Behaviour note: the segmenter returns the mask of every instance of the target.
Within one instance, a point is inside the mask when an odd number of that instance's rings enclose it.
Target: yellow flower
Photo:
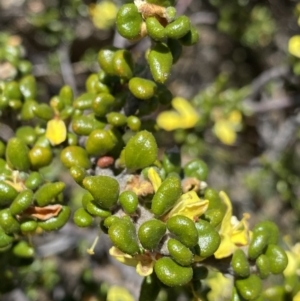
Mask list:
[[[296,295],[293,297],[293,301],[300,301],[300,291],[298,291]]]
[[[299,58],[300,58],[300,35],[295,35],[289,39],[288,48],[289,53]]]
[[[194,127],[199,120],[199,116],[195,109],[191,105],[185,98],[177,97],[172,100],[172,106],[177,111],[166,111],[158,115],[157,119],[157,123],[159,127],[167,131],[171,131],[177,129],[185,129]]]
[[[173,216],[178,215],[183,215],[189,218],[194,221],[198,217],[202,215],[207,209],[209,204],[209,201],[200,199],[195,191],[189,191],[189,192],[182,194],[182,195],[179,199],[175,205],[171,210],[164,218],[166,220]]]
[[[300,260],[300,243],[297,243],[293,246],[290,245],[289,241],[289,237],[285,238],[285,241],[289,247],[290,251],[286,251],[288,258],[288,264],[286,268],[283,273],[284,273],[284,276],[287,277],[297,275],[299,274]]]
[[[20,176],[20,172],[16,170],[13,170],[12,173],[12,175],[7,179],[4,178],[4,182],[5,182],[11,186],[19,192],[23,191],[23,190],[27,189],[24,183],[24,182]],[[8,166],[7,167],[10,171],[10,168]]]
[[[107,29],[111,27],[114,23],[117,13],[118,10],[116,6],[113,2],[107,1],[103,1],[97,4],[90,4],[89,9],[89,13],[92,19],[94,26],[100,29]]]
[[[227,207],[226,213],[223,219],[219,233],[221,237],[221,241],[220,245],[218,249],[214,254],[215,258],[219,259],[230,256],[237,248],[239,246],[245,246],[249,244],[250,239],[250,235],[249,226],[247,221],[250,217],[249,213],[244,213],[242,220],[238,221],[236,217],[232,215],[232,206],[230,200],[226,194],[222,190],[219,195]]]
[[[128,290],[122,287],[118,286],[113,286],[109,288],[107,295],[107,301],[134,301],[134,299],[132,295],[128,292]]]
[[[147,276],[151,274],[152,274],[153,270],[154,262],[155,258],[153,258],[151,253],[148,253],[140,254],[132,256],[123,252],[114,246],[110,248],[109,253],[111,256],[123,264],[131,266],[136,267],[136,271],[139,275],[143,276]]]
[[[155,192],[157,191],[162,182],[160,177],[156,171],[152,166],[150,169],[149,167],[148,173],[148,177],[152,185]]]
[[[215,273],[205,281],[211,289],[207,295],[207,297],[209,301],[222,300],[228,300],[230,297],[232,293],[232,279],[228,278],[226,278],[223,274],[219,272],[215,272]]]
[[[67,136],[67,131],[65,123],[61,120],[56,118],[55,119],[49,120],[47,124],[46,133],[46,137],[50,142],[53,145],[57,145],[65,141],[65,140]]]
[[[237,138],[236,132],[240,130],[241,126],[242,115],[240,111],[236,110],[234,110],[229,114],[228,118],[223,118],[217,119],[213,128],[214,133],[221,142],[227,145],[233,145],[236,140],[236,136]]]

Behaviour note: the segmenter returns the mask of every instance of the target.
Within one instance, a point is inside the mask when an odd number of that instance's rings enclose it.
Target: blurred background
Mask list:
[[[167,84],[174,95],[188,98],[201,116],[196,128],[189,130],[177,130],[168,134],[168,139],[158,139],[163,150],[176,144],[180,146],[184,162],[191,158],[201,158],[208,164],[210,171],[207,183],[213,188],[226,191],[233,203],[235,216],[241,217],[243,212],[250,212],[252,225],[265,218],[277,222],[283,235],[293,244],[300,240],[300,133],[299,129],[300,119],[300,6],[296,1],[264,0],[178,0],[176,6],[178,14],[186,14],[197,28],[200,38],[196,46],[184,47],[181,59],[174,65],[170,79]],[[90,74],[98,71],[97,54],[101,47],[112,44],[130,49],[137,60],[144,61],[144,53],[150,44],[149,38],[135,43],[129,43],[117,34],[114,25],[117,9],[125,2],[120,0],[87,1],[81,0],[0,0],[0,45],[23,45],[24,57],[33,64],[33,73],[38,81],[38,101],[46,102],[57,93],[63,84],[71,85],[77,96],[85,90],[85,81]],[[71,301],[75,300],[92,301],[126,301],[137,300],[142,279],[138,276],[133,268],[122,265],[109,257],[108,252],[111,243],[103,234],[92,257],[85,250],[90,247],[98,232],[98,224],[91,229],[80,230],[70,221],[59,233],[45,234],[34,238],[34,243],[37,247],[37,258],[33,261],[24,260],[8,265],[5,256],[0,256],[0,299],[4,301],[16,300],[21,301]],[[78,207],[82,193],[67,174],[61,172],[61,165],[57,161],[44,171],[48,178],[58,178],[69,184],[66,197],[74,209]],[[159,300],[189,300],[183,291],[162,291]],[[6,72],[13,72],[13,64],[8,65],[0,62],[0,80],[4,80]],[[210,300],[229,300],[224,291],[222,297],[206,297]]]

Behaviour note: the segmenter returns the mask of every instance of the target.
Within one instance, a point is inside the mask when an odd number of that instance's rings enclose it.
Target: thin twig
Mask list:
[[[262,102],[256,102],[248,100],[249,101],[245,100],[244,103],[245,108],[251,112],[253,114],[260,114],[265,113],[270,111],[286,109],[287,108],[295,107],[300,105],[300,95],[293,95],[295,96],[284,97],[286,98],[271,99],[267,99]]]
[[[265,156],[271,161],[276,161],[280,155],[296,138],[296,134],[299,127],[300,119],[300,114],[296,115],[298,116],[291,117],[281,124],[278,131],[273,140],[272,144],[269,148],[267,152],[265,152]]]
[[[69,53],[69,48],[70,50],[69,44],[62,44],[58,49],[58,55],[60,63],[62,75],[64,82],[71,87],[75,95],[77,95],[77,87],[76,82],[73,71],[72,64],[70,60]]]
[[[252,81],[251,86],[251,93],[252,95],[256,95],[267,83],[274,79],[282,77],[286,77],[291,71],[290,67],[286,65],[283,66],[275,67],[267,70],[259,75],[259,76]]]
[[[278,110],[295,106],[300,104],[300,95],[290,96],[284,98],[276,99],[267,99],[262,102],[257,102],[256,100],[263,87],[271,81],[283,77],[287,77],[291,72],[290,66],[285,65],[269,69],[262,73],[256,78],[252,82],[250,85],[249,93],[243,101],[244,107],[254,114],[258,114],[263,113],[274,110]]]

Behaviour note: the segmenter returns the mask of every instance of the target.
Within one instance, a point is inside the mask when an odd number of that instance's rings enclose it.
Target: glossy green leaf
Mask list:
[[[145,22],[146,24],[147,32],[149,36],[153,39],[158,41],[162,41],[166,36],[165,29],[156,17],[148,17]]]
[[[139,200],[138,202],[138,198],[135,192],[131,191],[124,191],[120,194],[119,199],[119,201],[121,205],[125,212],[129,214],[133,214],[136,210],[138,206]]]
[[[113,64],[114,74],[121,78],[125,80],[129,80],[133,75],[133,70],[134,66],[132,57],[131,53],[127,50],[122,49],[115,52],[115,54],[113,58]]]
[[[133,255],[139,252],[139,248],[137,236],[135,227],[131,220],[127,218],[122,218],[110,226],[108,232],[110,238],[115,246],[123,252],[128,254]]]
[[[151,210],[155,215],[159,216],[164,214],[172,208],[180,197],[182,193],[181,185],[181,181],[180,180],[177,176],[171,175],[164,180],[153,197],[151,206]]]
[[[99,117],[105,117],[105,115],[111,111],[115,100],[114,96],[108,93],[100,93],[93,99],[92,104],[92,108],[95,115]]]
[[[153,82],[153,81],[137,77],[134,77],[130,79],[129,84],[129,89],[130,91],[135,97],[143,100],[147,100],[151,98],[155,93],[157,85]]]
[[[89,227],[93,223],[93,219],[91,215],[83,208],[80,208],[75,211],[73,218],[75,224],[80,227]]]
[[[233,256],[231,262],[232,267],[236,275],[237,275],[240,277],[248,277],[250,274],[250,266],[247,258],[246,255],[243,250],[239,249],[237,249],[233,254]]]
[[[260,296],[262,289],[262,283],[260,279],[257,275],[253,274],[251,274],[248,278],[240,279],[239,279],[235,281],[235,285],[239,294],[246,300],[253,300],[258,297]]]
[[[53,158],[51,149],[47,147],[38,146],[34,146],[29,152],[29,157],[32,168],[36,170],[49,165],[52,161],[52,157]]]
[[[55,182],[53,183],[47,183],[40,187],[36,192],[34,196],[34,198],[38,205],[42,207],[50,204],[55,202],[55,199],[61,194],[65,187],[65,183],[63,182]]]
[[[193,247],[198,244],[198,237],[199,239],[198,230],[195,224],[192,220],[185,216],[181,215],[176,215],[168,219],[167,223],[167,227],[170,232],[175,235],[178,240],[186,246],[189,247]]]
[[[38,224],[43,230],[48,231],[52,231],[57,230],[63,227],[67,222],[69,218],[71,211],[69,207],[67,206],[62,206],[62,208],[58,216],[54,217],[51,218],[45,221],[39,221]]]
[[[105,209],[109,209],[117,203],[119,195],[119,183],[113,178],[108,176],[104,176],[98,175],[100,176],[90,176],[86,177],[83,181],[83,185],[85,189],[86,189],[90,192],[93,197],[95,201],[100,207]]]
[[[14,169],[16,169],[20,171],[28,171],[30,167],[29,150],[27,146],[24,141],[19,138],[14,137],[9,140],[7,144],[6,151],[6,159],[8,164]]]
[[[166,224],[159,220],[155,219],[150,219],[142,224],[139,228],[138,233],[138,237],[140,241],[140,242],[144,248],[150,250],[154,250],[158,245],[162,238],[166,232]]]
[[[18,221],[11,213],[9,209],[4,209],[0,211],[0,227],[4,230],[6,234],[11,234],[18,233],[20,229],[20,226]]]
[[[137,8],[135,4],[131,3],[127,4],[124,4],[119,10],[117,15],[116,24],[118,32],[124,37],[131,40],[136,38],[139,36],[142,23],[143,20],[141,14],[139,13]]]
[[[28,243],[29,242],[23,241],[19,241],[13,248],[13,254],[18,257],[27,258],[32,258],[34,255],[34,250],[33,246]]]
[[[208,222],[204,220],[200,219],[199,220],[199,221],[195,223],[196,228],[198,232],[198,243],[195,249],[196,254],[204,258],[208,257],[212,255],[216,252],[219,247],[221,240],[220,236],[214,227]]]
[[[67,168],[71,168],[73,166],[79,166],[86,169],[90,168],[91,164],[87,153],[85,149],[81,147],[77,146],[69,146],[65,148],[64,148],[61,153],[60,158],[62,162]]]
[[[86,143],[86,150],[89,155],[96,156],[102,156],[106,154],[110,151],[116,146],[117,142],[111,132],[107,130],[101,129],[97,129],[93,131],[92,131],[90,135],[88,137]]]
[[[172,287],[177,286],[181,286],[186,284],[192,279],[193,271],[191,267],[183,267],[174,262],[171,258],[167,257],[163,257],[156,261],[154,268],[156,274],[159,280],[166,285]]]
[[[165,29],[166,35],[169,38],[175,39],[179,39],[186,35],[190,30],[191,26],[190,19],[186,16],[182,15],[172,22],[167,25]]]
[[[150,70],[155,81],[159,83],[164,83],[168,78],[170,74],[172,65],[173,63],[173,59],[171,51],[167,45],[163,43],[157,43],[156,45],[152,47],[149,53],[148,57],[148,61],[150,68]]]
[[[168,241],[167,246],[171,256],[173,260],[182,266],[188,266],[192,264],[193,260],[193,254],[190,249],[186,247],[186,246],[176,239],[170,238]]]
[[[10,207],[10,211],[12,215],[16,215],[21,213],[30,206],[33,202],[33,194],[32,190],[25,190],[21,192],[18,195],[11,204]]]
[[[144,130],[139,132],[132,137],[128,142],[125,148],[124,153],[125,164],[127,168],[132,169],[141,169],[151,165],[157,158],[157,154],[158,150],[157,146],[156,141],[152,133]]]
[[[18,194],[17,190],[9,184],[3,181],[0,181],[0,206],[4,206],[11,203],[17,196]]]

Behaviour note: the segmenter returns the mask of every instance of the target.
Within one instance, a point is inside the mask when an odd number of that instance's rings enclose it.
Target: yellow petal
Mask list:
[[[200,199],[195,191],[191,191],[182,195],[177,202],[177,203],[173,208],[165,217],[165,219],[167,219],[173,216],[178,215],[183,215],[189,218],[194,221],[196,217],[200,216],[207,210],[209,203],[209,201]]]
[[[132,295],[130,294],[128,290],[122,287],[118,286],[113,286],[109,288],[107,295],[107,301],[134,301],[134,299]]]
[[[298,291],[296,295],[293,297],[293,301],[300,301],[300,291]]]
[[[230,236],[229,235],[223,236],[225,235],[221,235],[221,242],[219,247],[215,253],[214,254],[215,258],[217,259],[224,258],[229,256],[234,252],[237,247],[235,245],[231,240]]]
[[[177,110],[182,117],[191,118],[195,120],[196,118],[198,121],[198,114],[191,104],[186,99],[179,97],[175,97],[172,101],[172,106],[173,106],[175,110]]]
[[[133,266],[135,267],[138,263],[138,260],[130,255],[122,252],[122,251],[115,247],[111,247],[109,250],[109,254],[114,258],[120,262],[126,265]]]
[[[244,212],[242,220],[236,225],[232,228],[231,239],[233,243],[240,246],[244,246],[249,244],[250,239],[249,234],[249,230],[248,219],[250,218],[250,214]]]
[[[50,142],[53,145],[57,145],[65,141],[67,134],[66,126],[64,122],[61,120],[57,119],[53,119],[47,122],[46,137]]]
[[[219,140],[223,143],[227,145],[233,145],[236,140],[236,133],[234,129],[233,125],[230,121],[223,119],[219,119],[221,120],[217,120],[213,128],[214,133]]]
[[[109,254],[114,258],[125,265],[132,266],[136,267],[136,271],[139,275],[143,276],[147,276],[151,274],[152,274],[153,270],[154,263],[153,259],[149,256],[145,254],[133,256],[130,255],[122,252],[122,251],[115,247],[111,247],[109,251]]]
[[[181,118],[179,114],[175,112],[171,111],[166,111],[164,112],[159,114],[157,118],[157,123],[159,127],[167,131],[172,131],[172,130],[180,128],[181,120]]]
[[[249,231],[248,220],[251,216],[247,213],[244,213],[243,217],[241,221],[236,220],[236,219],[232,214],[232,205],[230,200],[224,191],[222,191],[218,194],[226,206],[227,207],[226,212],[222,221],[219,233],[221,237],[221,243],[218,249],[214,254],[216,258],[222,258],[230,256],[238,246],[243,246],[249,244],[251,232]]]
[[[286,251],[286,252],[288,259],[288,264],[286,268],[283,273],[285,277],[287,277],[291,276],[296,275],[297,270],[298,266],[298,262],[297,258],[294,253],[290,251]]]
[[[219,194],[220,197],[226,206],[227,207],[226,212],[222,221],[219,233],[222,235],[229,235],[231,231],[232,227],[231,225],[232,209],[231,201],[230,200],[225,192],[221,191]]]
[[[177,111],[166,111],[160,114],[157,118],[157,123],[159,127],[167,131],[170,131],[181,128],[184,129],[191,128],[195,126],[199,119],[199,116],[197,112],[185,98],[177,97],[172,100],[172,106]]]
[[[140,256],[139,261],[136,267],[136,271],[140,276],[144,276],[145,277],[151,275],[153,272],[154,261],[149,257],[144,256]]]
[[[150,169],[149,167],[148,173],[148,177],[153,186],[155,192],[157,191],[162,182],[160,177],[156,171],[152,166]]]
[[[296,243],[292,248],[292,252],[296,255],[300,263],[300,243]]]
[[[292,37],[291,37],[288,44],[288,49],[289,53],[299,58],[300,58],[300,35],[296,35]]]
[[[27,189],[23,182],[13,182],[9,180],[4,180],[4,182],[8,184],[18,191],[19,192],[24,191],[22,190]]]
[[[209,277],[206,281],[206,282],[211,289],[208,293],[207,297],[209,301],[222,300],[229,300],[232,293],[232,282],[233,282],[231,278],[226,278],[222,273],[218,272],[214,273],[213,277]]]
[[[101,1],[101,2],[95,5],[96,4],[91,4],[89,7],[89,12],[93,22],[94,26],[100,29],[106,29],[113,25],[117,13],[117,9],[116,5],[112,2],[108,1]]]
[[[241,125],[240,124],[242,120],[242,115],[240,111],[238,110],[233,110],[230,114],[228,118],[228,121],[232,123],[235,126]]]

